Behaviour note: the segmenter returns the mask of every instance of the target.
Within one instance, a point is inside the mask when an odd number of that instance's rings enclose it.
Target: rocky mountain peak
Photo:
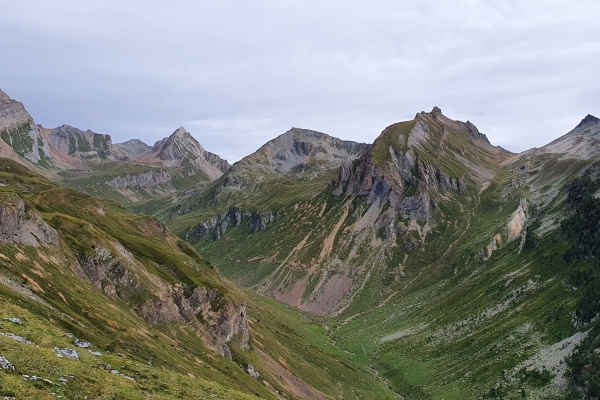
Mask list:
[[[171,136],[172,137],[176,138],[193,137],[190,132],[185,129],[184,127],[179,127],[181,128],[176,129]]]
[[[0,90],[0,132],[3,131],[2,140],[9,145],[16,154],[36,164],[50,157],[50,151],[48,145],[35,122],[22,103],[12,99],[5,93]]]
[[[148,145],[140,139],[132,139],[125,142],[116,144],[113,145],[113,148],[122,150],[127,156],[134,159],[144,156],[148,154],[152,151],[152,147]]]
[[[47,134],[47,138],[50,146],[60,153],[66,155],[77,158],[92,160],[103,160],[112,158],[112,139],[110,135],[100,134],[94,132],[89,129],[84,131],[69,125],[63,124],[62,126],[52,129],[46,130]]]
[[[369,148],[367,144],[341,140],[321,132],[294,127],[263,145],[257,152],[242,160],[244,165],[255,162],[266,163],[274,172],[285,173],[298,166],[311,161],[317,161],[329,165],[340,165],[346,161],[358,158]]]
[[[0,104],[6,104],[14,101],[4,92],[0,89]]]
[[[435,115],[443,115],[442,111],[439,107],[435,106],[434,106],[430,114]]]
[[[589,114],[584,118],[583,118],[579,124],[571,131],[564,136],[584,135],[596,138],[600,133],[600,119],[590,114]]]
[[[157,154],[160,159],[165,160],[173,160],[181,157],[188,152],[199,154],[205,151],[198,141],[184,128],[181,127],[177,129],[168,137],[156,142],[153,147],[153,152]]]
[[[152,159],[160,161],[167,166],[172,166],[193,165],[201,169],[208,176],[212,179],[220,177],[230,166],[228,162],[222,159],[217,155],[206,151],[196,139],[185,128],[181,127],[177,129],[168,137],[156,142],[153,147],[151,153],[147,156]]]

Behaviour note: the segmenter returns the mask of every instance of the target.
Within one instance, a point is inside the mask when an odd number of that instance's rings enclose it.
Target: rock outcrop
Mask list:
[[[49,145],[31,116],[20,102],[10,99],[10,97],[0,90],[0,136],[6,143],[10,145],[17,154],[33,163],[37,164],[51,158]]]
[[[54,244],[58,244],[58,236],[56,230],[47,224],[37,212],[26,208],[23,200],[16,195],[7,194],[0,197],[0,242],[10,244],[19,244],[36,247],[40,245]]]
[[[107,185],[116,188],[121,188],[119,189],[134,187],[150,187],[167,184],[171,183],[174,173],[167,170],[163,170],[159,171],[152,171],[137,175],[128,175],[120,176],[106,182]]]
[[[266,212],[262,213],[243,213],[240,209],[233,207],[226,212],[201,223],[189,230],[186,236],[186,240],[201,240],[209,238],[217,240],[224,236],[228,228],[242,225],[245,222],[247,228],[250,232],[255,233],[266,229],[271,224],[277,221],[279,217],[279,213]]]
[[[524,234],[528,220],[528,205],[526,199],[521,199],[519,205],[512,215],[510,221],[507,225],[507,236],[508,242],[522,236]]]
[[[116,296],[131,305],[142,318],[152,325],[173,322],[185,322],[196,326],[198,334],[212,348],[220,354],[231,358],[230,343],[237,337],[236,343],[243,350],[248,349],[249,333],[245,306],[236,303],[224,296],[218,289],[183,283],[170,284],[152,279],[146,271],[137,268],[133,257],[124,249],[115,244],[116,248],[112,251],[100,245],[94,245],[94,254],[79,254],[79,260],[85,279],[109,296]],[[149,278],[153,283],[154,289],[150,290],[148,283],[141,285],[140,280]]]

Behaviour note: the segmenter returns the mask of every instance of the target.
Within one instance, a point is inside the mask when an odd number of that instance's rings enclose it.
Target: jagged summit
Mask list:
[[[490,144],[490,143],[486,135],[480,132],[474,124],[468,120],[465,122],[453,120],[444,115],[440,107],[434,106],[430,113],[423,111],[416,114],[415,119],[427,121],[428,119],[432,122],[438,123],[449,128],[455,129],[467,132],[472,139],[481,141]]]
[[[181,127],[173,132],[170,136],[155,143],[150,154],[144,158],[148,161],[160,162],[169,167],[182,166],[194,166],[199,168],[212,180],[220,177],[223,173],[229,169],[230,165],[227,161],[212,153],[205,150],[197,140],[185,128]]]
[[[592,123],[596,123],[600,122],[600,119],[590,114],[589,114],[581,121],[580,125],[585,124]]]
[[[195,138],[184,128],[180,127],[173,132],[170,136],[156,142],[153,147],[152,152],[156,154],[161,160],[169,161],[179,159],[185,157],[185,153],[188,151],[193,153],[197,152],[200,153],[206,151]]]

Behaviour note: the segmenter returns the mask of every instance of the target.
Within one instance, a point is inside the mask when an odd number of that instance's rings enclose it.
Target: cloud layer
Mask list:
[[[183,125],[208,149],[234,161],[256,150],[261,144],[294,126],[322,131],[344,139],[371,142],[389,123],[412,118],[416,112],[439,106],[450,118],[473,121],[494,143],[515,151],[542,145],[567,132],[587,114],[600,114],[600,82],[597,76],[600,63],[600,4],[597,0],[547,1],[502,1],[469,0],[425,2],[421,1],[226,1],[99,1],[89,2],[26,0],[3,3],[0,38],[3,60],[0,66],[0,87],[12,97],[24,102],[38,123],[51,127],[66,124],[113,135],[115,142],[137,137],[151,144]]]

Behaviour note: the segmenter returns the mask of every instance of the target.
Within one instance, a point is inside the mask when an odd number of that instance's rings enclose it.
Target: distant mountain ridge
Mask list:
[[[217,155],[206,151],[192,135],[182,127],[152,147],[137,139],[113,145],[111,136],[66,125],[51,129],[37,125],[22,103],[16,101],[0,90],[0,135],[3,139],[0,145],[0,152],[4,156],[26,164],[43,174],[78,190],[124,202],[147,200],[173,193],[183,187],[196,184],[203,185],[221,176],[230,166],[228,162]],[[100,175],[106,177],[99,180]]]
[[[70,191],[48,192],[49,183],[32,174],[29,188],[20,187],[19,198],[6,194],[3,214],[23,223],[10,223],[3,236],[6,246],[39,244],[40,249],[56,240],[55,232],[45,226],[35,212],[57,225],[58,238],[83,254],[88,274],[109,260],[102,249],[114,248],[110,253],[122,258],[118,243],[131,248],[132,261],[144,263],[168,284],[159,299],[149,301],[143,295],[123,298],[144,303],[143,317],[155,325],[181,314],[194,320],[183,299],[195,299],[175,269],[163,269],[165,254],[180,250],[191,255],[182,238],[208,259],[208,265],[238,285],[288,305],[272,320],[248,319],[248,331],[261,329],[261,334],[227,347],[234,353],[238,343],[257,351],[253,364],[282,339],[294,354],[277,350],[279,365],[270,361],[272,379],[293,383],[278,366],[299,359],[293,368],[299,370],[321,356],[297,357],[311,350],[297,330],[273,323],[294,308],[304,312],[304,323],[317,320],[325,341],[334,344],[340,358],[345,354],[370,368],[369,376],[384,377],[379,395],[371,390],[340,392],[330,398],[389,398],[387,388],[407,398],[495,399],[500,398],[578,398],[600,386],[597,369],[600,338],[600,223],[600,122],[589,114],[574,129],[546,145],[515,154],[493,144],[473,123],[450,119],[437,107],[386,127],[371,145],[344,141],[316,131],[291,128],[230,167],[207,151],[182,127],[151,147],[138,140],[112,145],[103,136],[65,128],[64,155],[49,145],[51,157],[37,165],[24,157],[32,151],[15,153],[8,143],[32,143],[29,126],[12,132],[31,118],[20,110],[0,149],[38,171],[58,156],[77,162],[77,168],[63,170],[53,178],[73,188],[120,202],[139,214],[154,215],[165,225],[151,219],[136,228],[141,243],[131,242],[129,225],[137,219],[111,202],[95,204]],[[1,190],[10,192],[22,185],[15,173],[27,174],[8,163],[0,173]],[[86,239],[95,225],[107,230],[106,235],[121,238],[100,248]],[[107,278],[99,286],[110,296],[122,283],[105,270]],[[232,309],[230,322],[252,312],[252,306]],[[339,369],[322,366],[311,378],[330,377]],[[295,391],[291,398],[321,398],[318,392]],[[240,364],[255,380],[255,371],[245,357]],[[26,264],[40,282],[45,272]],[[95,222],[72,224],[74,216]],[[210,301],[211,310],[222,310],[221,303]],[[98,244],[109,240],[104,233],[96,235]],[[72,299],[68,296],[53,303],[61,305]],[[195,317],[205,325],[205,313]],[[185,262],[182,271],[194,272]],[[154,242],[143,235],[158,235]],[[270,369],[263,362],[261,375]],[[0,101],[16,107],[11,99]],[[346,385],[356,381],[354,372]]]

